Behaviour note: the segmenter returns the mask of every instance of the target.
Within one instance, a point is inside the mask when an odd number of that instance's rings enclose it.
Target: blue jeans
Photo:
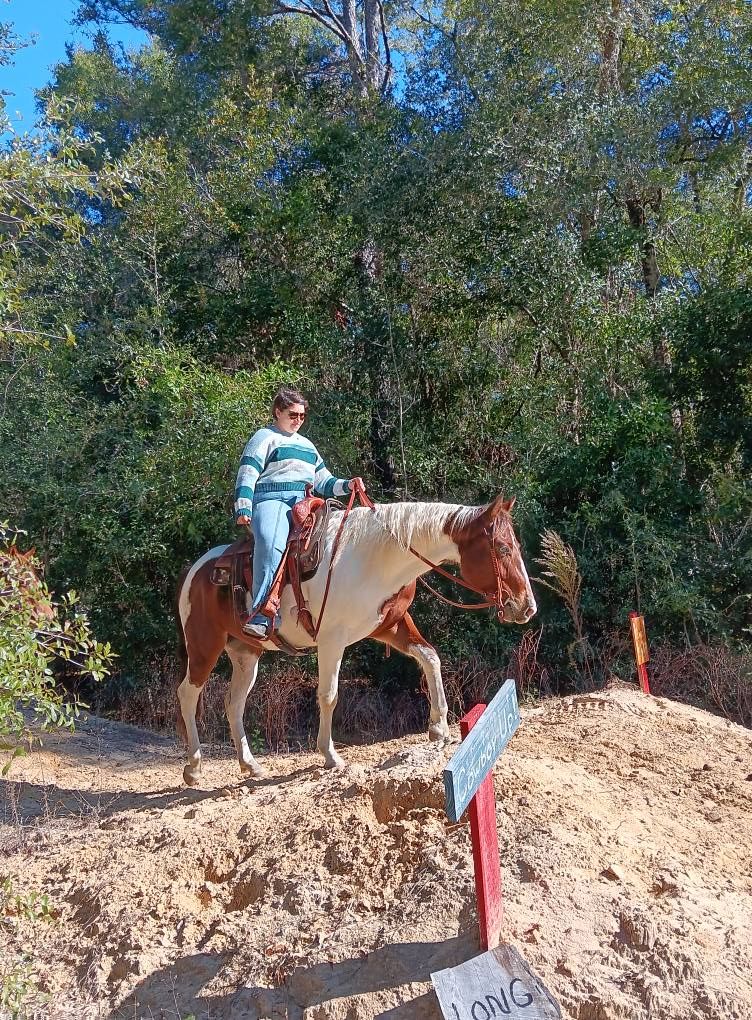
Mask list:
[[[283,556],[290,530],[290,509],[304,497],[304,492],[299,492],[254,501],[252,520],[254,543],[253,561],[252,612],[264,603],[269,593],[274,576]],[[256,612],[252,617],[250,623],[268,625],[268,617]]]

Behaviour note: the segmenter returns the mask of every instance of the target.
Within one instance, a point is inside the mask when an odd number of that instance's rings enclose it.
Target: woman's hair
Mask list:
[[[276,411],[284,411],[296,404],[302,404],[307,412],[308,408],[308,402],[298,390],[290,387],[280,387],[274,399],[272,407],[272,414],[274,418]]]

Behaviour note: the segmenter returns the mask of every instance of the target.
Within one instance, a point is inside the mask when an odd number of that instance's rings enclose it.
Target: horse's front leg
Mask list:
[[[430,706],[429,739],[443,742],[449,740],[449,729],[447,719],[447,705],[441,673],[441,661],[435,648],[422,636],[409,613],[405,613],[404,617],[396,625],[385,632],[377,635],[376,639],[415,659],[423,672],[428,686]]]
[[[252,754],[244,728],[244,711],[247,699],[256,679],[260,653],[232,637],[225,648],[233,667],[230,688],[225,704],[227,716],[241,771],[244,775],[249,774],[257,778],[265,777],[266,772]]]
[[[334,748],[332,737],[332,719],[338,696],[338,679],[344,648],[339,645],[333,646],[323,642],[318,647],[318,667],[319,671],[318,700],[320,716],[317,743],[318,750],[324,755],[326,768],[342,768],[346,764]]]

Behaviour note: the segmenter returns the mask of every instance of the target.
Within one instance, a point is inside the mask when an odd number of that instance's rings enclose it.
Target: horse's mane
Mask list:
[[[486,510],[486,506],[472,507],[442,503],[412,502],[398,502],[390,504],[376,504],[376,513],[366,508],[358,508],[350,514],[343,535],[343,543],[350,545],[363,544],[384,545],[396,542],[405,549],[422,538],[429,538],[444,530],[447,524],[451,522],[450,535],[476,519]],[[339,525],[338,517],[335,526]]]

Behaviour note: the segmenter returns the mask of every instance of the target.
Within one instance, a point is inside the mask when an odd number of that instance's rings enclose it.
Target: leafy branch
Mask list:
[[[33,552],[21,552],[16,542],[21,533],[0,522],[0,751],[10,752],[10,758],[3,771],[7,771],[11,762],[33,738],[29,715],[43,730],[55,726],[72,727],[81,707],[86,707],[77,698],[65,699],[57,687],[53,665],[62,663],[99,681],[108,674],[113,655],[109,644],[101,644],[92,637],[85,614],[76,609],[77,595],[72,590],[56,602],[41,577],[41,565]]]

